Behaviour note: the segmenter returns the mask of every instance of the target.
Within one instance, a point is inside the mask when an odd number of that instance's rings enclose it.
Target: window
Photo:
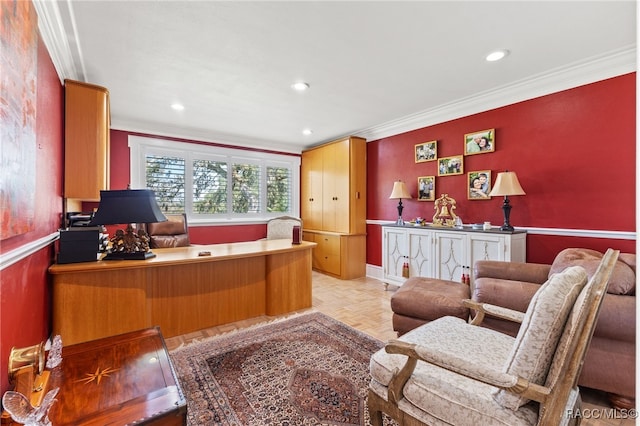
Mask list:
[[[280,215],[299,216],[299,172],[300,158],[297,156],[218,147],[134,136],[129,136],[129,145],[131,152],[131,188],[146,188],[154,190],[159,205],[164,213],[171,214],[186,212],[191,223],[214,223],[218,221],[262,221]]]

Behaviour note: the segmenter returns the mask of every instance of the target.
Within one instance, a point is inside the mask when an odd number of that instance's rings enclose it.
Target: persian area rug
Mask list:
[[[188,403],[188,424],[192,426],[209,425],[369,425],[366,401],[369,379],[369,361],[372,354],[383,346],[382,342],[318,312],[313,312],[276,321],[218,336],[175,349],[170,353]]]

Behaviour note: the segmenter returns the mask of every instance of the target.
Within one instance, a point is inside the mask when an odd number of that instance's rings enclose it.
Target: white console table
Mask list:
[[[473,265],[478,260],[492,260],[526,262],[526,231],[500,231],[498,227],[487,231],[474,229],[470,226],[465,226],[461,229],[427,226],[415,226],[383,225],[383,253],[382,257],[383,279],[386,285],[390,284],[400,286],[407,280],[402,274],[403,264],[408,261],[410,277],[418,276],[455,281],[460,281],[465,267],[471,278],[471,287],[473,290]]]

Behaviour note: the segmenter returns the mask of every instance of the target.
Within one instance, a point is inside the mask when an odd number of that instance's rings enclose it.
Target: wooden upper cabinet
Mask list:
[[[301,170],[302,189],[301,212],[303,223],[305,229],[349,234],[366,234],[366,142],[363,138],[349,137],[317,147],[302,153]]]
[[[64,198],[87,200],[100,200],[100,191],[109,189],[110,104],[108,90],[103,87],[71,80],[65,80],[65,165]]]
[[[323,161],[322,150],[314,150],[303,152],[301,163],[301,213],[303,220],[303,225],[305,229],[322,229],[322,173]]]

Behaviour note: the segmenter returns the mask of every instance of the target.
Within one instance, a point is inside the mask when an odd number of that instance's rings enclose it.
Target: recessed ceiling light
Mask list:
[[[171,106],[172,109],[176,111],[181,111],[185,109],[184,105],[177,103],[173,103]]]
[[[501,49],[503,50],[498,50],[490,53],[487,55],[485,59],[490,62],[501,60],[509,54],[509,51],[505,49]]]
[[[310,87],[308,83],[302,82],[295,82],[291,87],[295,90],[299,92],[303,92],[307,90]]]
[[[302,132],[303,134],[307,136],[312,134],[314,132],[310,129],[304,129]]]

